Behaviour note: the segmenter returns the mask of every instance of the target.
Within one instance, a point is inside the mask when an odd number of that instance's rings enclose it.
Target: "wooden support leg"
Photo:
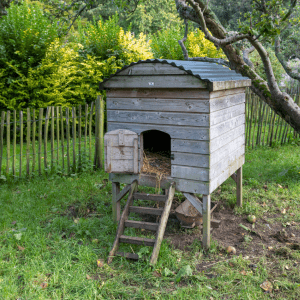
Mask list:
[[[211,219],[211,212],[210,214],[211,208],[211,200],[210,195],[203,195],[203,240],[202,240],[204,248],[207,249],[210,247],[210,237]]]
[[[236,194],[237,196],[237,205],[241,207],[242,205],[242,167],[240,167],[237,171],[237,182],[236,180],[237,188]]]
[[[118,222],[120,219],[120,201],[117,201],[117,196],[120,192],[120,183],[118,182],[112,182],[112,208],[113,220],[114,222]]]

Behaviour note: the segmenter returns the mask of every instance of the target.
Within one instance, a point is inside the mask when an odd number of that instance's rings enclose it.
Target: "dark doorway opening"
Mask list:
[[[142,133],[142,139],[141,143],[143,146],[143,164],[142,173],[149,173],[159,175],[163,174],[168,176],[171,175],[171,139],[170,135],[161,131],[157,130],[150,130]]]

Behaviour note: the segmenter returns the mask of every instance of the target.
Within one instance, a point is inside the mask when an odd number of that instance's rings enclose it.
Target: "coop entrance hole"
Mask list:
[[[164,132],[157,130],[150,130],[142,133],[141,144],[143,152],[143,160],[142,173],[145,173],[159,175],[163,175],[167,176],[171,175],[171,139],[170,135]]]

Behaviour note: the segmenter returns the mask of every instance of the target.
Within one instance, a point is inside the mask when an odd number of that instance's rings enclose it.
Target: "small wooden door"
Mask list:
[[[109,173],[129,173],[138,174],[138,134],[134,132],[127,130],[123,129],[119,129],[106,133],[104,137],[105,153],[105,171]]]

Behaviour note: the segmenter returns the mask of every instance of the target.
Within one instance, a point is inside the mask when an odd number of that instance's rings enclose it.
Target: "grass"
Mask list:
[[[116,225],[112,222],[111,207],[111,185],[103,171],[90,171],[72,176],[52,175],[14,182],[5,182],[0,185],[0,202],[1,206],[0,225],[0,299],[170,299],[268,299],[272,297],[278,299],[300,299],[300,251],[284,247],[280,248],[269,257],[267,254],[256,258],[250,258],[239,256],[228,256],[214,240],[209,252],[203,251],[199,240],[195,240],[188,252],[174,249],[166,239],[163,242],[158,262],[154,269],[148,263],[151,252],[148,247],[133,247],[134,252],[142,254],[145,259],[138,262],[132,262],[122,258],[115,258],[112,264],[108,265],[102,261],[96,266],[99,259],[106,261],[116,233]],[[235,208],[235,214],[255,214],[259,218],[264,216],[275,222],[300,222],[300,154],[299,147],[295,145],[286,145],[279,148],[260,148],[248,151],[244,168],[244,204],[242,208]],[[222,186],[222,192],[212,194],[213,201],[221,201],[222,205],[232,206],[235,201],[235,189],[233,181],[229,179]],[[274,285],[272,293],[265,293],[260,286],[266,279]],[[169,224],[167,230],[189,234],[192,230],[182,230]],[[197,271],[197,265],[202,263],[213,264],[204,272]],[[278,214],[278,210],[285,208],[294,214]],[[252,270],[248,266],[252,263],[258,267]],[[135,234],[134,229],[128,234]]]

